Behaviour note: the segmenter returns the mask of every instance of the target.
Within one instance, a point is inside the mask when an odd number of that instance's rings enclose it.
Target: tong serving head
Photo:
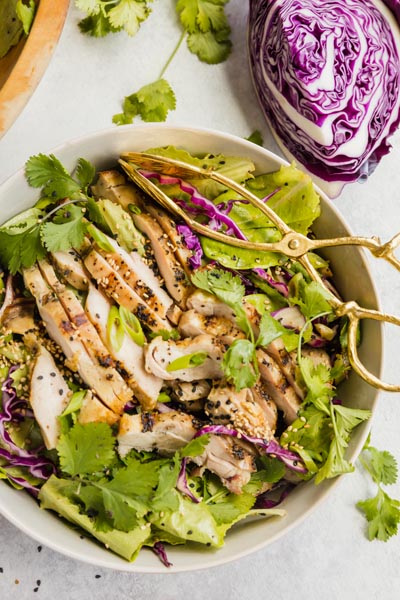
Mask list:
[[[363,308],[353,301],[344,302],[331,291],[312,264],[307,253],[322,248],[348,245],[359,246],[369,250],[377,258],[383,258],[400,272],[400,260],[393,254],[400,244],[400,232],[383,245],[377,237],[348,236],[324,239],[312,239],[292,229],[265,203],[243,186],[211,168],[200,167],[169,158],[147,153],[129,152],[122,155],[119,162],[126,174],[136,185],[170,212],[183,221],[199,234],[232,246],[265,252],[276,252],[297,260],[305,268],[311,279],[321,284],[329,294],[328,301],[338,317],[347,317],[349,321],[348,334],[348,353],[349,361],[354,371],[369,384],[376,388],[386,391],[396,392],[400,391],[400,386],[382,381],[372,373],[362,364],[357,351],[357,337],[358,325],[363,318],[386,322],[400,326],[400,318],[380,311]],[[277,242],[265,243],[236,238],[220,231],[216,231],[192,218],[184,209],[141,171],[153,172],[182,180],[210,179],[237,193],[244,200],[256,207],[275,225],[282,237]]]

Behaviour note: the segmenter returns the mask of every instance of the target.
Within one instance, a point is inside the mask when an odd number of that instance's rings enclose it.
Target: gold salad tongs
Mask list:
[[[400,262],[393,253],[400,244],[400,232],[387,243],[381,244],[378,238],[355,237],[351,236],[326,239],[311,239],[293,230],[265,203],[241,185],[210,168],[203,168],[168,158],[144,153],[130,152],[122,155],[119,161],[122,167],[131,180],[146,193],[169,211],[180,218],[196,232],[206,237],[238,247],[255,250],[281,253],[298,261],[305,269],[311,278],[325,288],[329,293],[328,301],[339,318],[345,316],[349,319],[348,334],[348,354],[350,363],[355,372],[370,385],[386,391],[396,392],[400,391],[400,386],[384,382],[369,371],[362,363],[357,352],[357,335],[358,325],[361,319],[370,319],[386,322],[400,326],[400,318],[371,309],[362,308],[354,301],[343,302],[329,289],[318,272],[313,266],[307,253],[321,248],[348,245],[362,246],[367,249],[377,258],[383,258],[400,271]],[[279,241],[271,243],[253,242],[229,236],[219,231],[215,231],[191,218],[177,203],[168,196],[153,182],[140,173],[140,169],[154,172],[182,179],[211,179],[236,192],[244,199],[256,207],[269,218],[283,236]]]

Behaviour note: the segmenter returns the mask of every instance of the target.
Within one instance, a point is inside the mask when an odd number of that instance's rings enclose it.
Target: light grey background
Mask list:
[[[390,600],[400,597],[400,536],[386,543],[366,541],[364,520],[355,507],[356,502],[373,491],[361,472],[344,477],[323,505],[284,538],[261,551],[226,566],[205,571],[171,575],[144,575],[115,572],[76,562],[37,544],[0,517],[0,598],[62,600],[113,599],[170,600],[180,598],[215,600],[219,599],[286,600],[348,600]],[[154,0],[152,14],[134,39],[121,33],[104,39],[93,39],[80,34],[77,27],[79,12],[71,6],[62,36],[47,72],[23,113],[0,142],[0,183],[22,166],[30,155],[40,152],[47,153],[64,141],[110,126],[112,114],[120,111],[120,100],[158,77],[163,64],[180,36],[172,0]],[[167,118],[170,124],[209,127],[246,137],[255,129],[262,130],[265,147],[277,151],[255,98],[247,67],[246,38],[247,4],[246,0],[231,0],[227,7],[233,34],[234,51],[226,63],[216,66],[202,64],[182,46],[166,74],[176,93],[177,109]],[[400,229],[400,138],[396,136],[393,149],[366,184],[349,186],[335,202],[357,234],[378,235],[385,241]],[[373,426],[373,444],[391,451],[400,459],[400,394],[382,394]],[[375,261],[372,265],[383,307],[389,312],[400,314],[400,277],[391,269]],[[385,378],[400,381],[398,338],[388,329],[385,363]],[[400,488],[397,484],[389,492],[400,499]]]

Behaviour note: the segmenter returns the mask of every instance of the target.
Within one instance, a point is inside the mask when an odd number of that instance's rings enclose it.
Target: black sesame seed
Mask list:
[[[54,372],[52,372],[51,371],[50,376],[54,378],[55,376],[56,378],[56,373]]]
[[[96,574],[95,577],[97,579],[101,578],[101,575],[100,574]]]
[[[39,545],[37,548],[37,551],[40,552],[42,551],[42,546]]]

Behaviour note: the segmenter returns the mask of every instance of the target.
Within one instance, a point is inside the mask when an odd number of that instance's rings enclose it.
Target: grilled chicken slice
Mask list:
[[[278,411],[277,407],[275,403],[267,392],[262,381],[259,381],[252,389],[253,397],[254,401],[260,406],[263,411],[270,430],[273,434],[275,431],[277,426],[278,416]]]
[[[146,304],[107,261],[104,257],[95,250],[93,248],[86,256],[84,260],[85,265],[88,270],[107,295],[120,305],[125,307],[129,310],[136,314],[140,321],[153,331],[165,330],[170,330],[171,326],[167,319],[163,319]]]
[[[23,274],[25,285],[35,298],[39,312],[49,335],[61,348],[67,360],[66,363],[71,370],[78,372],[83,381],[90,387],[109,409],[119,414],[123,411],[125,404],[132,399],[132,393],[126,384],[121,385],[118,381],[114,382],[114,371],[97,363],[90,358],[75,325],[70,320],[67,313],[55,293],[48,285],[44,279],[38,267],[36,266],[24,270]]]
[[[194,436],[197,430],[195,420],[187,414],[176,411],[169,411],[168,413],[144,412],[133,415],[124,414],[120,420],[118,437],[117,438],[119,455],[124,456],[133,448],[140,451],[149,451],[156,450],[162,455],[168,456],[173,454],[188,443]]]
[[[30,396],[30,403],[36,420],[39,425],[46,448],[50,450],[56,448],[61,431],[58,417],[60,416],[68,404],[71,393],[51,354],[41,345],[39,345],[31,373]]]
[[[96,184],[91,187],[92,192],[96,197],[109,199],[128,211],[130,204],[136,205],[142,203],[142,197],[139,191],[132,184],[128,183],[124,175],[115,170],[101,171]]]
[[[301,385],[297,380],[297,350],[292,352],[288,353],[285,348],[281,338],[277,338],[266,347],[265,350],[275,361],[281,370],[286,379],[293,388],[300,399],[304,400],[304,391]]]
[[[178,324],[178,329],[183,337],[192,337],[206,333],[219,338],[223,344],[231,345],[235,339],[244,338],[245,334],[230,320],[222,316],[214,316],[216,315],[206,316],[198,313],[193,309],[183,312]]]
[[[205,399],[208,395],[211,389],[210,383],[206,379],[198,381],[186,382],[174,381],[171,385],[172,396],[179,402],[190,412],[198,412],[203,410],[205,402]]]
[[[218,379],[222,377],[223,373],[220,366],[223,355],[223,348],[221,343],[215,338],[206,334],[191,338],[187,338],[177,342],[170,340],[164,341],[160,335],[152,340],[145,350],[145,367],[147,371],[167,381],[175,380],[186,381],[195,381],[201,379]],[[167,368],[172,361],[185,356],[200,352],[205,353],[207,357],[202,364],[195,366],[168,372]]]
[[[258,348],[257,353],[258,363],[261,377],[264,387],[279,408],[283,413],[285,421],[290,424],[297,418],[297,414],[301,404],[301,400],[297,395],[295,391],[284,376],[275,360],[264,351]]]
[[[65,281],[66,281],[71,285],[78,290],[84,291],[87,290],[88,284],[88,274],[85,269],[78,253],[75,250],[71,249],[67,251],[58,251],[51,254],[51,259],[57,270]]]
[[[223,317],[235,323],[235,316],[233,310],[224,303],[211,294],[202,290],[198,289],[189,296],[187,303],[187,309],[192,309],[198,313],[205,316],[210,316]]]
[[[194,463],[200,467],[200,474],[206,469],[216,474],[228,490],[236,494],[240,494],[244,485],[248,483],[252,473],[256,471],[254,456],[236,439],[226,436],[215,435],[211,434],[209,442],[201,456],[190,458]]]
[[[79,423],[84,424],[91,422],[104,422],[110,425],[115,424],[121,417],[109,409],[88,389],[82,403],[78,418]]]
[[[9,304],[5,307],[2,315],[1,322],[5,330],[22,335],[28,331],[36,328],[36,324],[34,318],[35,302],[28,298],[19,297],[21,298],[16,298]]]
[[[238,430],[251,436],[270,440],[273,436],[268,417],[261,404],[255,397],[255,392],[250,388],[245,388],[237,392],[235,387],[224,381],[219,384],[214,382],[213,386],[205,404],[205,412],[212,418],[213,422],[228,423],[232,424],[233,428]]]
[[[192,272],[189,261],[192,256],[192,251],[188,249],[188,248],[184,242],[182,237],[177,231],[175,222],[171,216],[158,206],[146,204],[146,210],[158,223],[162,229],[168,236],[173,245],[175,254],[189,279]]]
[[[51,265],[47,261],[41,260],[39,264],[40,271],[48,284],[56,294],[64,309],[68,315],[69,319],[73,325],[81,339],[89,355],[93,360],[106,367],[114,367],[114,362],[109,351],[102,341],[95,328],[90,321],[85,312],[80,302],[73,292],[65,287],[58,279]],[[116,373],[109,372],[114,375],[114,380],[123,383],[122,378]]]
[[[161,318],[166,318],[168,312],[173,306],[173,300],[161,286],[159,281],[137,252],[129,253],[125,250],[114,240],[106,236],[110,245],[115,249],[115,253],[109,253],[98,248],[98,252],[106,259],[109,264],[124,280],[141,299]]]
[[[171,296],[176,301],[180,308],[185,308],[188,295],[193,291],[192,287],[183,268],[177,259],[174,253],[174,246],[169,239],[167,234],[163,231],[157,221],[148,214],[141,213],[133,215],[135,225],[149,238],[157,263],[160,272],[164,280],[166,288]]]
[[[144,361],[143,348],[138,345],[127,335],[124,336],[121,347],[118,349],[113,348],[109,343],[107,332],[107,324],[111,303],[96,287],[90,284],[85,306],[87,314],[100,336],[104,344],[108,346],[112,355],[116,362],[118,368],[123,374],[128,384],[131,388],[145,410],[150,410],[155,407],[163,382],[161,379],[147,372],[144,367]]]

